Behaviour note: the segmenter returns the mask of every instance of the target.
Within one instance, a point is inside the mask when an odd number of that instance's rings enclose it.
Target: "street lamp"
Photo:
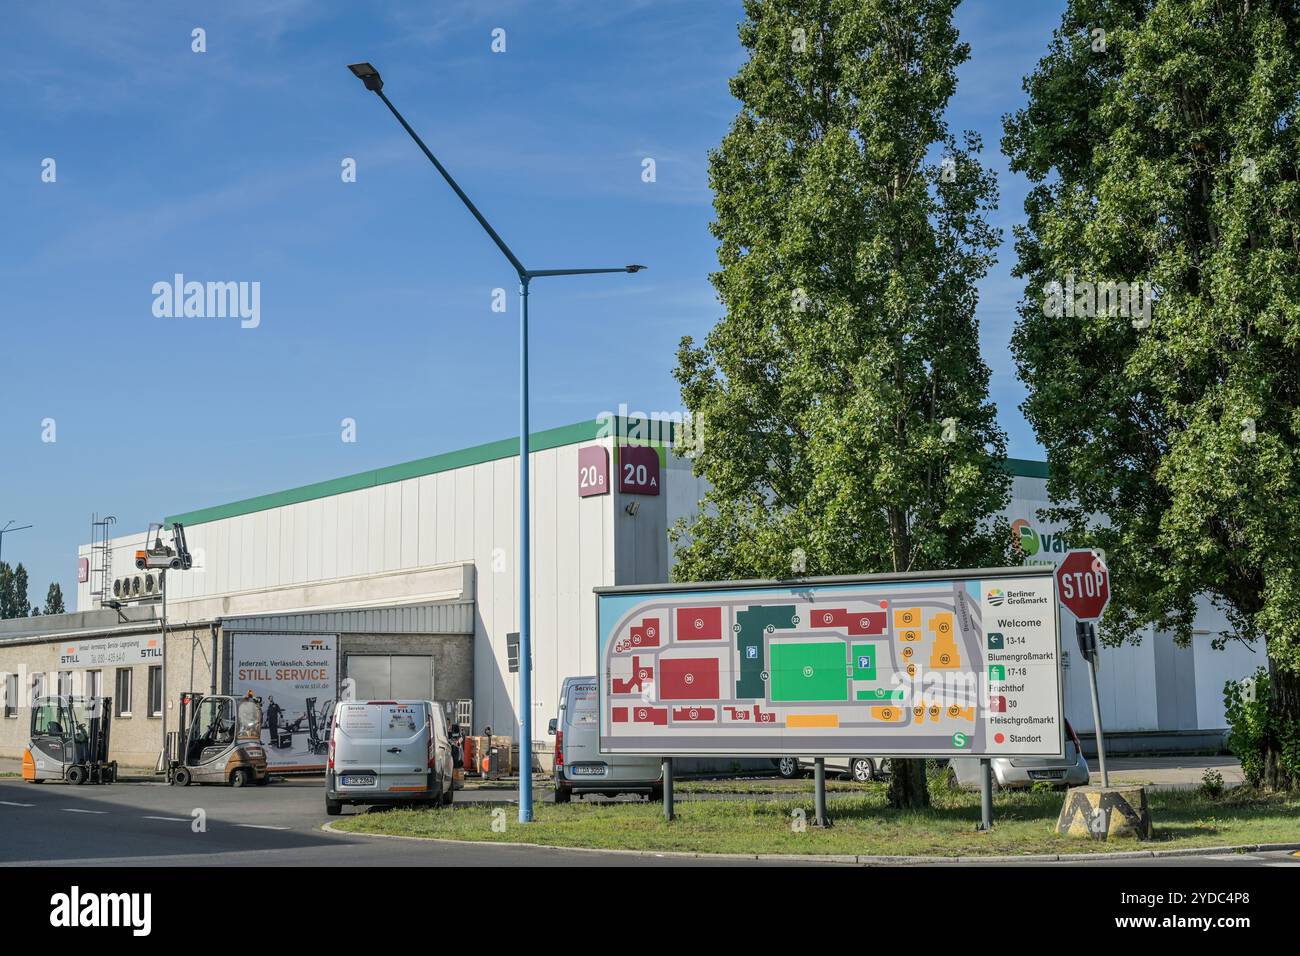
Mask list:
[[[634,273],[644,270],[647,266],[634,264],[613,268],[589,268],[529,270],[520,261],[383,92],[383,81],[378,71],[368,62],[349,65],[349,70],[380,98],[496,245],[518,275],[520,286],[520,410],[519,601],[519,652],[525,677],[521,682],[520,706],[520,739],[521,759],[519,793],[519,822],[528,824],[533,818],[531,759],[532,755],[532,680],[530,574],[529,429],[528,340],[528,300],[530,281],[535,278],[616,273]]]
[[[12,533],[31,528],[32,525],[13,527],[15,521],[9,520],[0,531],[0,556],[2,556],[3,538],[6,533]]]

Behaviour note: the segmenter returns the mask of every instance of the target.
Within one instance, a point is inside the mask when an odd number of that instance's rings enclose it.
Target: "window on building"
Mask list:
[[[62,696],[74,696],[73,683],[73,673],[70,671],[60,671],[57,675],[57,695]]]
[[[18,717],[19,693],[18,674],[5,674],[3,687],[4,697],[4,716],[9,719]]]
[[[102,671],[98,670],[91,670],[86,672],[86,696],[92,698],[97,698],[102,696]]]
[[[31,700],[33,705],[38,698],[45,696],[45,674],[37,672],[32,675],[31,682]]]
[[[151,666],[148,671],[148,716],[153,717],[158,717],[162,715],[163,704],[162,697],[163,692],[162,685],[162,666]]]
[[[131,697],[132,689],[132,668],[116,668],[115,677],[114,715],[118,717],[130,717],[132,709]]]

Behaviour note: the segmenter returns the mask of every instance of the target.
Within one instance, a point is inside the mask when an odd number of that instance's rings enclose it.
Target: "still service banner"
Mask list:
[[[269,768],[274,771],[319,770],[325,767],[328,747],[326,717],[336,698],[337,678],[337,635],[328,635],[240,634],[234,636],[233,688],[239,697],[250,691],[262,699],[263,717],[262,739],[265,744]]]

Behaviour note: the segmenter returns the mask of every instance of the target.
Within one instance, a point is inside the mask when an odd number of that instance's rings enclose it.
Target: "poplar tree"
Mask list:
[[[1267,697],[1260,780],[1280,789],[1300,783],[1300,417],[1300,46],[1300,7],[1295,0],[1071,0],[1044,56],[1024,83],[1029,103],[1005,121],[1004,151],[1034,185],[1026,202],[1027,224],[1017,232],[1018,268],[1027,286],[1012,350],[1030,394],[1023,408],[1049,455],[1049,491],[1075,539],[1107,550],[1113,598],[1101,628],[1103,640],[1114,644],[1153,624],[1186,645],[1192,638],[1200,596],[1224,610],[1228,624],[1216,641],[1242,640],[1267,651],[1267,680],[1251,690]],[[1149,315],[1117,314],[1114,309],[1044,309],[1048,288],[1073,283],[1147,283],[1155,299]]]
[[[693,470],[710,482],[700,517],[675,529],[678,580],[915,571],[1003,564],[1010,534],[994,517],[1007,503],[1010,479],[1002,466],[1006,445],[987,395],[989,370],[980,357],[975,286],[990,266],[1000,236],[985,218],[996,202],[996,178],[979,163],[980,137],[950,133],[943,114],[956,86],[956,70],[970,55],[951,21],[958,0],[746,0],[738,36],[749,57],[730,83],[741,110],[709,162],[720,268],[711,278],[725,313],[701,345],[682,339],[676,372],[685,404],[698,424]],[[894,760],[890,796],[894,806],[927,806],[929,799],[923,760]]]

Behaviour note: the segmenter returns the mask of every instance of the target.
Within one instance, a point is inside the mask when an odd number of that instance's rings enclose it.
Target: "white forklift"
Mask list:
[[[261,699],[250,694],[242,698],[225,695],[204,695],[190,691],[180,695],[180,731],[167,733],[165,766],[168,783],[175,786],[187,786],[193,783],[213,783],[233,786],[266,785],[269,781],[266,753],[261,740],[262,707]]]
[[[22,755],[22,779],[37,784],[50,780],[63,780],[73,784],[95,783],[112,784],[117,778],[117,763],[108,759],[111,698],[89,698],[74,696],[42,696],[33,701],[29,742]]]
[[[177,571],[188,570],[192,567],[193,559],[187,547],[183,525],[179,523],[173,523],[171,527],[171,545],[166,544],[162,537],[165,527],[162,523],[150,523],[145,542],[146,548],[135,551],[135,565],[138,570],[158,569]]]

